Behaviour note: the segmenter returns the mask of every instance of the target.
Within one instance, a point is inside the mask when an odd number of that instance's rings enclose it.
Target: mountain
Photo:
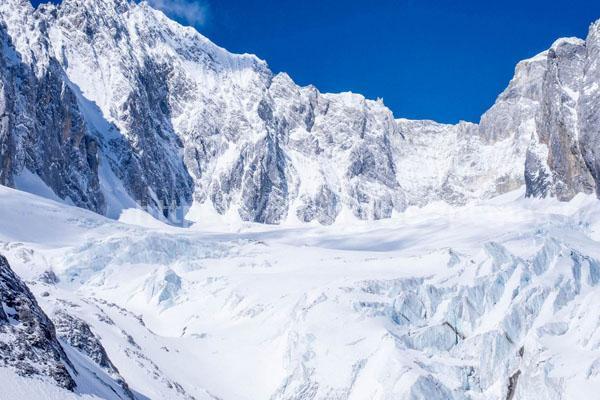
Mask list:
[[[505,193],[526,184],[528,196],[553,196],[566,201],[579,192],[593,193],[600,177],[598,172],[597,69],[600,24],[591,25],[588,40],[561,39],[547,51],[518,65],[513,79],[478,125],[462,122],[455,126],[396,118],[384,104],[352,93],[323,94],[314,87],[299,87],[285,74],[273,74],[265,62],[251,55],[234,55],[217,46],[191,28],[180,26],[143,2],[138,4],[124,0],[64,0],[59,6],[43,5],[35,10],[27,0],[6,0],[0,6],[2,103],[0,182],[6,185],[47,195],[116,218],[124,208],[140,207],[173,222],[181,222],[190,208],[197,219],[214,212],[246,221],[274,224],[297,220],[331,225],[341,214],[360,219],[384,219],[413,205],[421,206],[441,199],[455,206]]]
[[[266,63],[252,55],[228,53],[194,30],[175,23],[149,5],[125,0],[68,0],[34,9],[28,0],[3,0],[0,4],[0,350],[0,399],[181,400],[387,400],[518,400],[594,398],[600,389],[600,68],[600,21],[591,25],[587,39],[559,38],[548,50],[518,64],[513,78],[478,124],[463,122],[453,125],[396,118],[381,100],[373,101],[352,93],[331,94],[296,85],[287,74],[273,74]]]
[[[42,308],[26,284],[14,273],[5,257],[0,256],[0,365],[5,373],[10,371],[17,376],[17,385],[27,385],[21,378],[36,378],[40,380],[39,384],[45,384],[51,388],[55,386],[79,394],[92,393],[100,398],[109,399],[135,399],[134,395],[109,358],[102,344],[91,330],[88,324],[58,307],[54,315],[54,324]],[[56,284],[55,274],[44,273],[37,284]],[[30,395],[9,395],[6,376],[2,375],[0,379],[8,398],[31,398]],[[49,292],[42,292],[41,296],[48,297]],[[36,392],[35,396],[42,395]]]

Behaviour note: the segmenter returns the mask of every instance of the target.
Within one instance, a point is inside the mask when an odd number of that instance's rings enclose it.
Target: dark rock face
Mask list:
[[[333,223],[340,211],[340,199],[329,187],[322,185],[314,197],[305,196],[301,199],[304,204],[297,209],[297,215],[299,219],[305,222],[309,222],[316,220],[323,225],[329,225]]]
[[[121,15],[130,11],[130,5],[128,1],[104,2],[97,6],[90,2],[65,1],[54,17],[51,11],[44,16],[64,30],[74,30],[74,40],[86,45],[77,51],[93,53],[97,51],[97,56],[86,60],[92,64],[103,62],[105,57],[114,58],[123,70],[125,81],[118,82],[113,93],[113,101],[109,110],[98,110],[99,118],[106,119],[107,115],[114,120],[114,132],[104,151],[112,171],[121,181],[132,199],[145,208],[171,220],[176,220],[192,201],[193,183],[182,159],[183,146],[171,123],[173,105],[171,100],[173,96],[171,82],[178,87],[177,94],[184,96],[188,90],[169,60],[155,60],[146,56],[141,62],[133,59],[134,48]],[[65,50],[62,67],[69,68],[69,50]],[[153,33],[146,38],[151,45],[156,39]],[[124,48],[124,53],[112,52],[115,46]],[[91,67],[100,69],[98,64]]]
[[[238,213],[243,220],[272,224],[280,223],[286,215],[289,207],[288,198],[288,183],[285,158],[277,138],[267,134],[265,138],[253,144],[246,145],[237,159],[232,165],[230,169],[224,173],[214,182],[211,197],[217,211],[224,214],[238,195],[240,203]]]
[[[246,166],[242,180],[242,204],[239,210],[239,214],[243,220],[265,223],[279,223],[287,215],[288,207],[288,186],[286,174],[286,163],[284,155],[276,137],[268,136],[265,139],[248,148],[246,153],[242,157],[249,161]]]
[[[56,60],[50,59],[46,70],[38,75],[22,62],[7,34],[5,25],[0,22],[0,42],[3,50],[0,54],[0,167],[0,183],[10,186],[14,186],[14,176],[26,169],[40,177],[59,197],[69,199],[75,204],[100,213],[104,213],[105,201],[99,185],[98,172],[98,143],[90,133],[78,106],[76,98],[68,84],[61,69]]]
[[[13,176],[14,172],[13,161],[13,156],[15,153],[15,145],[12,133],[11,115],[13,115],[12,110],[12,99],[14,98],[6,72],[0,74],[0,184],[11,186],[13,185]],[[5,49],[7,44],[7,38],[5,32],[0,25],[0,38]],[[7,67],[4,57],[0,57],[0,71],[6,71]]]
[[[518,379],[521,374],[521,370],[517,370],[516,372],[509,377],[509,381],[508,386],[506,400],[512,400],[516,391],[516,387],[518,383]]]
[[[71,364],[57,338],[54,325],[39,306],[34,297],[25,284],[14,274],[5,258],[0,255],[0,366],[13,368],[20,376],[45,377],[54,380],[58,386],[72,391],[76,385],[69,372],[69,368],[74,371]]]
[[[151,210],[156,209],[167,219],[176,218],[175,214],[182,208],[186,208],[192,199],[193,183],[180,155],[182,151],[182,143],[173,131],[171,124],[170,106],[168,105],[169,89],[166,85],[172,72],[172,66],[155,63],[148,59],[135,77],[135,85],[138,90],[130,93],[121,108],[121,123],[129,134],[128,140],[121,140],[121,146],[115,146],[119,160],[113,168],[128,190],[131,197],[139,204]]]
[[[581,130],[579,138],[579,142],[585,162],[591,172],[596,184],[596,192],[600,197],[600,20],[591,26],[586,42],[586,57],[581,95],[579,102],[578,112],[579,124]]]
[[[55,314],[54,319],[57,335],[71,346],[83,354],[87,356],[95,363],[109,374],[120,387],[122,394],[122,398],[134,399],[134,396],[125,380],[122,378],[118,370],[111,361],[104,347],[99,339],[92,331],[89,325],[84,321],[61,310]]]
[[[120,106],[118,124],[128,131],[128,136],[123,136],[115,125],[103,119],[93,103],[82,97],[79,89],[66,75],[67,64],[56,61],[48,37],[49,22],[59,16],[54,9],[45,7],[35,10],[26,2],[13,5],[10,11],[15,13],[23,28],[39,32],[39,38],[28,38],[28,53],[14,47],[4,21],[0,17],[0,39],[2,43],[0,57],[0,184],[15,186],[15,177],[27,169],[39,178],[60,197],[76,205],[103,214],[107,211],[106,199],[101,187],[100,163],[104,162],[113,175],[118,177],[131,199],[170,220],[191,202],[192,182],[180,155],[182,144],[170,125],[170,111],[165,102],[168,95],[166,86],[167,76],[173,73],[168,66],[150,60],[129,76],[137,90],[130,93]],[[98,19],[99,28],[93,22],[95,14],[82,7],[75,7],[65,2],[64,12],[74,13],[70,28],[81,28],[88,42],[93,45],[102,38],[97,32],[108,20]],[[104,28],[122,31],[122,27],[114,24]],[[126,1],[120,7],[130,7]]]
[[[527,185],[527,195],[540,197],[553,196],[561,200],[569,200],[578,193],[600,193],[600,92],[600,26],[598,21],[591,26],[586,41],[575,39],[562,39],[557,41],[547,53],[547,68],[542,89],[542,102],[536,118],[536,131],[528,152],[525,170],[525,177]]]
[[[36,174],[62,198],[70,198],[74,203],[103,214],[105,208],[104,199],[99,187],[98,170],[98,142],[89,132],[83,117],[78,107],[76,97],[61,76],[62,72],[56,61],[52,60],[46,73],[32,84],[36,87],[34,101],[29,103],[34,107],[36,126],[29,130],[26,142],[30,147],[26,153],[25,167]]]
[[[542,101],[536,117],[537,146],[545,149],[543,154],[530,149],[527,156],[525,172],[527,185],[527,195],[539,197],[550,195],[564,201],[570,200],[577,193],[592,193],[595,185],[583,158],[578,139],[579,133],[577,103],[582,87],[583,73],[586,56],[585,41],[569,39],[556,42],[548,52],[546,70],[542,87]]]

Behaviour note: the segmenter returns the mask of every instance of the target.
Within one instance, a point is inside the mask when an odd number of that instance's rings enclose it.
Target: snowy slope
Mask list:
[[[188,229],[175,228],[131,212],[124,223],[7,188],[0,188],[0,248],[17,272],[28,281],[46,312],[56,321],[63,312],[88,323],[132,392],[153,399],[180,398],[271,399],[488,399],[509,398],[509,386],[514,399],[589,398],[600,389],[600,315],[598,310],[600,273],[600,207],[594,197],[580,195],[567,204],[551,200],[526,200],[521,191],[459,209],[438,203],[384,221],[343,223],[327,226],[196,225]],[[57,283],[43,283],[38,277],[50,269],[57,277]]]
[[[180,26],[146,4],[122,0],[68,0],[34,9],[28,0],[0,1],[0,185],[0,253],[9,259],[0,266],[0,399],[220,399],[225,400],[500,399],[515,400],[593,398],[600,389],[600,242],[599,164],[600,22],[592,25],[587,39],[561,38],[544,52],[517,65],[514,78],[477,125],[465,122],[455,125],[397,119],[384,104],[353,93],[326,94],[313,87],[298,87],[287,74],[272,74],[266,63],[252,55],[229,54],[193,29]],[[177,228],[185,215],[193,226]]]

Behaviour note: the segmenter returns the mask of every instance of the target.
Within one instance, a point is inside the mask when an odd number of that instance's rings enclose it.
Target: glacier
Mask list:
[[[580,193],[570,201],[525,198],[525,188],[459,208],[440,201],[421,208],[413,207],[390,219],[367,222],[357,221],[277,226],[248,223],[197,223],[188,228],[174,227],[142,213],[131,214],[119,222],[92,212],[5,187],[0,187],[0,252],[29,287],[56,328],[56,335],[73,367],[74,392],[62,391],[64,398],[125,399],[392,399],[536,399],[593,398],[600,388],[600,245],[600,204],[593,195]],[[16,382],[15,398],[48,399],[59,388],[48,375],[25,376],[9,366],[0,369],[0,378]],[[0,348],[12,338],[0,333]]]
[[[285,73],[274,74],[256,55],[229,53],[192,28],[179,25],[145,3],[126,0],[70,0],[33,7],[28,0],[1,0],[0,13],[0,399],[387,400],[519,400],[596,398],[600,385],[600,21],[591,24],[587,38],[560,38],[543,52],[517,64],[513,79],[477,124],[463,121],[453,125],[395,117],[381,100],[370,100],[356,93],[323,93],[313,86],[300,87]]]

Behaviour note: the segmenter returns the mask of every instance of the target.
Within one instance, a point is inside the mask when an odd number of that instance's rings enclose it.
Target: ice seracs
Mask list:
[[[227,399],[258,398],[293,399],[308,395],[314,399],[375,399],[396,398],[486,399],[555,399],[593,396],[600,386],[598,286],[600,282],[600,205],[594,196],[580,194],[570,201],[524,199],[524,190],[501,197],[457,208],[432,205],[384,220],[366,223],[357,221],[326,227],[304,224],[292,228],[255,225],[174,228],[166,224],[139,226],[112,221],[96,214],[0,186],[0,213],[6,222],[0,225],[0,248],[20,275],[26,277],[42,309],[54,323],[58,339],[77,372],[75,394],[93,390],[99,398],[110,398],[108,391],[127,399],[127,388],[136,398]],[[55,278],[39,280],[51,266]],[[35,228],[35,235],[21,229],[25,223]]]
[[[396,118],[384,104],[353,93],[326,94],[311,86],[300,87],[285,73],[275,74],[256,56],[231,54],[190,28],[180,26],[146,4],[120,0],[68,0],[34,9],[27,0],[4,0],[0,6],[0,184],[0,250],[8,259],[0,258],[0,382],[12,398],[51,399],[329,399],[352,400],[372,399],[515,400],[591,398],[600,390],[600,251],[600,203],[593,194],[599,184],[600,24],[592,24],[587,39],[560,39],[544,52],[517,65],[513,79],[478,124],[463,122],[453,125]],[[189,229],[174,226],[187,214],[197,220]]]

